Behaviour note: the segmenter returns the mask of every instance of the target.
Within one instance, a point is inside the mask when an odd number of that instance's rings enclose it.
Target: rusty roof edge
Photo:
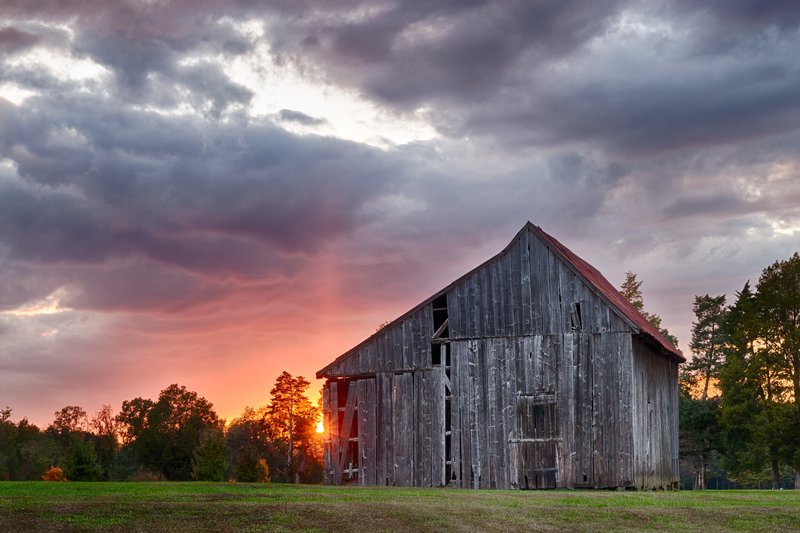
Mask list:
[[[650,337],[662,350],[666,354],[681,362],[687,362],[682,352],[667,339],[595,268],[556,239],[534,224],[527,222],[531,226],[526,225],[539,236],[544,243],[566,263],[575,274],[579,276],[592,291],[599,297],[625,322],[630,326],[635,334]],[[596,276],[598,282],[607,285],[613,294],[613,298],[608,295],[594,282],[583,273],[572,258],[579,262],[592,276]],[[633,314],[636,318],[631,317],[628,313]]]
[[[634,334],[640,334],[641,328],[605,296],[603,292],[576,267],[573,263],[551,240],[566,249],[566,247],[539,227],[529,222],[530,227],[545,245],[549,249],[566,264],[571,271],[580,278],[587,287],[598,297],[608,305],[615,313],[622,320],[632,329]],[[578,256],[570,251],[577,259],[582,261],[588,266],[592,268],[590,264],[584,261]],[[595,268],[594,270],[599,273]]]

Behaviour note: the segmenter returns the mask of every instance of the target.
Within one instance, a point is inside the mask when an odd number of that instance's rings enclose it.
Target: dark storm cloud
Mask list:
[[[464,132],[474,131],[500,136],[512,145],[538,144],[547,145],[574,142],[589,142],[625,154],[649,155],[678,149],[720,144],[797,131],[800,123],[800,71],[795,66],[763,65],[735,68],[718,76],[709,75],[706,79],[665,80],[640,84],[636,83],[614,86],[587,84],[578,80],[567,90],[552,87],[527,108],[490,109],[473,114],[463,128]]]
[[[729,215],[742,212],[746,202],[741,196],[737,195],[730,191],[721,191],[720,193],[707,195],[698,195],[687,197],[681,197],[669,203],[662,208],[662,213],[668,217],[675,217],[686,218],[698,215],[708,216]]]
[[[203,61],[181,63],[188,57],[200,58],[210,54],[230,57],[245,54],[253,48],[253,40],[236,28],[232,19],[222,17],[249,12],[232,5],[228,7],[218,2],[196,3],[189,6],[182,4],[154,5],[132,2],[24,3],[4,2],[6,15],[24,20],[38,16],[44,21],[60,22],[67,18],[74,33],[71,39],[64,39],[61,45],[76,58],[87,57],[110,70],[115,82],[116,96],[127,102],[155,105],[162,108],[176,107],[185,102],[180,96],[188,96],[188,103],[216,120],[233,105],[247,105],[253,93],[231,80],[218,65]]]
[[[0,28],[0,51],[10,54],[24,50],[33,46],[41,39],[35,34],[9,26]]]
[[[214,302],[218,302],[227,292],[224,284],[201,279],[186,272],[166,268],[145,260],[137,259],[123,266],[98,269],[92,271],[78,270],[66,271],[66,279],[75,290],[64,302],[65,306],[86,310],[113,311],[129,311],[145,313],[161,313],[189,312],[193,309]]]
[[[0,81],[10,82],[16,84],[25,89],[37,92],[44,91],[52,92],[63,91],[68,91],[73,88],[73,84],[64,81],[58,78],[51,73],[31,65],[13,65],[0,60]]]
[[[0,302],[7,309],[44,296],[61,285],[74,288],[66,305],[87,309],[184,309],[224,297],[226,279],[275,280],[292,278],[301,267],[301,257],[310,257],[370,219],[363,206],[403,181],[405,164],[392,155],[351,142],[313,136],[297,137],[268,123],[249,120],[219,123],[188,117],[170,117],[115,106],[113,100],[77,94],[31,97],[21,108],[7,103],[0,106],[0,153],[13,167],[0,167],[0,260],[14,293]]]
[[[0,183],[0,204],[4,206],[0,216],[0,240],[8,249],[13,258],[24,261],[41,262],[98,262],[107,259],[119,245],[113,234],[104,229],[101,217],[90,208],[90,204],[80,197],[59,192],[47,193],[39,195],[25,189]]]
[[[351,226],[359,217],[359,206],[385,186],[374,175],[392,176],[394,163],[376,151],[353,143],[322,138],[298,138],[266,123],[234,123],[218,126],[203,124],[191,118],[182,119],[113,108],[109,102],[76,96],[66,106],[64,99],[39,99],[9,116],[16,128],[6,131],[9,157],[17,164],[20,176],[42,185],[68,185],[79,190],[100,209],[115,209],[114,218],[128,225],[138,224],[246,234],[291,250],[309,249]]]
[[[320,66],[342,83],[357,85],[374,97],[404,107],[412,107],[430,100],[470,100],[495,91],[507,73],[525,53],[540,59],[562,57],[603,31],[608,17],[613,16],[620,2],[606,1],[589,3],[571,2],[491,2],[453,3],[399,2],[374,14],[336,24],[331,21],[320,22],[316,19],[291,20],[277,53],[284,51],[291,55],[297,45],[303,53],[317,58]]]
[[[627,155],[649,155],[705,145],[710,146],[796,131],[800,122],[800,67],[795,50],[800,46],[800,8],[795,2],[736,2],[699,5],[694,2],[665,3],[660,6],[622,2],[521,2],[454,4],[400,2],[353,18],[290,18],[275,43],[276,54],[311,62],[339,83],[353,86],[374,98],[403,111],[424,106],[441,133],[454,137],[484,135],[511,149],[558,146],[567,143],[587,143]],[[654,28],[667,23],[676,35],[653,32],[639,37],[639,44],[614,25],[632,14]],[[602,47],[605,41],[626,44],[627,50]],[[594,64],[608,63],[599,76]]]
[[[763,37],[759,31],[773,29],[790,33],[796,32],[800,24],[800,9],[794,0],[733,0],[722,2],[713,2],[700,4],[691,0],[674,0],[670,3],[675,12],[703,17],[706,24],[706,32],[697,34],[696,37],[706,42],[710,41],[709,34],[715,39],[730,43],[749,34],[758,37]]]
[[[174,77],[180,86],[186,88],[189,93],[195,96],[195,107],[200,107],[207,101],[209,106],[208,113],[213,118],[219,118],[226,109],[232,105],[239,104],[245,106],[249,103],[253,95],[251,91],[243,86],[233,82],[227,77],[219,66],[209,63],[203,63],[194,66],[179,68]]]

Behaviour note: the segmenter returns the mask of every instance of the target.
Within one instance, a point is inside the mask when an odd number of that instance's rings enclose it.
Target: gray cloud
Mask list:
[[[0,28],[0,50],[7,54],[11,54],[31,47],[37,44],[40,39],[37,35],[9,26]]]
[[[545,3],[515,2],[427,3],[411,2],[397,4],[376,14],[340,24],[295,18],[286,29],[278,53],[292,54],[295,46],[310,57],[316,57],[320,65],[341,83],[353,84],[377,98],[404,107],[412,107],[431,100],[469,100],[493,93],[506,75],[523,55],[530,55],[540,60],[562,57],[603,31],[608,18],[614,16],[618,1],[587,3],[571,2]]]
[[[278,119],[283,122],[291,122],[306,126],[318,126],[328,124],[327,119],[313,117],[299,111],[287,109],[281,109],[278,114]]]
[[[210,231],[246,235],[292,250],[313,248],[326,239],[352,226],[359,218],[359,206],[386,186],[373,175],[400,176],[391,159],[383,157],[378,151],[347,142],[323,138],[298,138],[266,123],[199,124],[194,118],[181,119],[111,108],[106,101],[76,96],[69,99],[40,99],[23,109],[6,111],[14,128],[7,129],[8,156],[16,163],[20,177],[46,187],[64,186],[79,193],[52,192],[24,198],[18,187],[5,193],[20,196],[16,203],[20,211],[33,210],[56,212],[46,202],[70,206],[84,218],[98,216],[114,220],[114,224],[83,223],[74,232],[86,232],[88,243],[95,242],[87,228],[104,227],[113,241],[130,242],[119,238],[126,228],[147,227]],[[55,218],[52,225],[68,232],[69,225]],[[6,223],[12,225],[22,214],[7,213]]]
[[[15,167],[0,167],[0,246],[7,286],[0,305],[8,309],[45,296],[63,285],[72,288],[67,305],[80,309],[145,311],[188,309],[218,301],[230,291],[229,280],[270,282],[291,280],[306,261],[371,218],[364,206],[397,187],[404,178],[406,162],[372,148],[330,138],[291,135],[268,122],[244,121],[221,123],[165,116],[117,106],[104,98],[67,93],[56,97],[42,96],[29,99],[23,107],[1,105],[0,154]]]
[[[350,85],[384,103],[405,111],[425,106],[441,133],[456,138],[478,135],[492,137],[509,150],[583,143],[628,155],[643,156],[789,133],[798,130],[798,70],[795,51],[800,44],[797,30],[800,10],[794,2],[776,2],[761,10],[762,3],[742,1],[703,7],[691,2],[646,6],[621,2],[563,3],[472,3],[463,5],[403,3],[360,17],[345,19],[291,18],[275,48],[278,55],[312,62],[340,84]],[[621,20],[633,16],[644,23],[641,35],[631,35]],[[663,25],[671,26],[673,34],[656,29]]]

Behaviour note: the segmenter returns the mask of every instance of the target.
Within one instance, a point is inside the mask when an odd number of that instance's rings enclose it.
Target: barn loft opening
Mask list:
[[[447,298],[445,293],[435,299],[432,304],[433,316],[433,328],[435,332],[439,332],[439,329],[446,324],[448,317]],[[436,335],[435,333],[434,337],[441,336],[447,337],[447,334]]]
[[[433,366],[449,365],[449,345],[446,341],[449,337],[449,323],[446,293],[434,299],[432,305],[433,327],[434,332],[431,341],[431,362]]]

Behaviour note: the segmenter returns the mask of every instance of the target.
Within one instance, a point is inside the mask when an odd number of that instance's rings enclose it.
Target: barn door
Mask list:
[[[359,457],[357,444],[358,430],[358,408],[357,397],[358,383],[354,381],[329,381],[326,387],[327,395],[323,399],[324,404],[325,428],[328,433],[327,444],[325,448],[326,478],[329,483],[335,485],[351,482],[357,478]]]
[[[538,489],[555,488],[559,478],[558,444],[560,440],[558,431],[556,394],[549,393],[519,395],[517,401],[517,417],[518,437],[509,440],[512,456],[516,454],[516,467],[517,486],[522,489]]]

